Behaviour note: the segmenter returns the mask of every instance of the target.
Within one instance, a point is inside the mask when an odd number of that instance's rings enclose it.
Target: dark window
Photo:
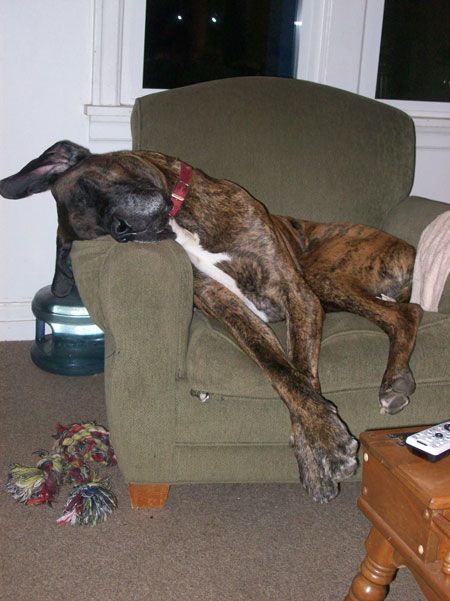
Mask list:
[[[143,82],[143,88],[171,88],[208,80],[247,75],[295,76],[298,32],[298,14],[299,0],[146,0],[146,25]]]
[[[450,0],[385,0],[381,47],[376,94],[376,98],[449,102],[450,98]]]

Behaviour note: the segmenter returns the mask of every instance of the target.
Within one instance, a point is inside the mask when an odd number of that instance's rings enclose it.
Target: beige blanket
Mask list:
[[[414,269],[411,302],[418,303],[427,311],[438,311],[438,307],[445,283],[450,270],[450,210],[440,215],[425,228],[420,238],[418,246]]]

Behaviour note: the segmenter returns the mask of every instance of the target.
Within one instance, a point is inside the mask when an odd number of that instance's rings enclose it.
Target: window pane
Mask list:
[[[376,94],[376,98],[449,102],[450,98],[450,0],[385,0],[385,4]]]
[[[298,19],[299,0],[147,0],[146,26],[143,83],[144,88],[171,88],[208,80],[247,75],[268,75],[293,77],[295,73],[299,24]]]

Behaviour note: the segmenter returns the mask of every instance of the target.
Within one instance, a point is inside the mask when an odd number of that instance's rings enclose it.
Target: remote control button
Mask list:
[[[440,438],[444,437],[442,436],[444,435],[440,432],[436,432],[435,435],[435,437]]]

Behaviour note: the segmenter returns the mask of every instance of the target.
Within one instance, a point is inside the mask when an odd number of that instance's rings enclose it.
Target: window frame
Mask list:
[[[302,0],[302,23],[296,77],[344,88],[374,99],[375,95],[384,6],[384,0],[348,0],[344,3],[340,0]],[[143,89],[142,84],[142,68],[144,52],[145,24],[145,0],[94,0],[92,101],[84,108],[90,122],[89,135],[91,142],[130,142],[129,121],[132,107],[136,98],[143,95],[160,91],[159,89]],[[434,141],[423,141],[424,147],[449,148],[450,132],[450,103],[424,102],[376,99],[407,112],[414,119],[419,135],[433,133]],[[339,37],[340,27],[352,27],[344,45]],[[446,134],[437,137],[435,133]]]
[[[146,94],[160,92],[161,88],[142,88],[142,68],[144,57],[145,27],[145,20],[146,4],[145,0],[94,0],[94,52],[92,102],[90,106],[117,106],[128,107],[133,105],[136,98]],[[298,78],[298,66],[296,75]]]
[[[450,118],[450,102],[400,100],[380,98],[375,98],[378,71],[379,55],[381,43],[385,0],[366,0],[366,9],[364,23],[364,36],[361,59],[360,79],[358,93],[380,101],[407,112],[410,116],[420,118],[434,118],[441,119]]]

